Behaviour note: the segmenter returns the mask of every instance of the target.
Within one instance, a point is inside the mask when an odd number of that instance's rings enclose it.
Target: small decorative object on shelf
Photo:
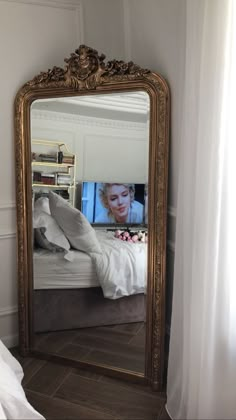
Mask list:
[[[37,140],[33,139],[32,144],[33,151],[32,152],[32,184],[33,190],[38,193],[35,197],[40,194],[44,194],[48,195],[50,189],[59,194],[73,205],[75,200],[75,181],[76,159],[75,155],[71,153],[66,144],[58,141]]]
[[[63,153],[64,152],[60,151],[58,153],[58,162],[60,165],[63,161]]]

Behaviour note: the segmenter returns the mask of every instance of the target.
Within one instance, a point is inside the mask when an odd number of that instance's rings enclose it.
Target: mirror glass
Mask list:
[[[33,229],[33,315],[34,349],[79,361],[116,368],[141,374],[145,373],[147,263],[149,130],[150,100],[148,94],[143,91],[125,92],[41,99],[32,102],[30,115],[31,133]]]

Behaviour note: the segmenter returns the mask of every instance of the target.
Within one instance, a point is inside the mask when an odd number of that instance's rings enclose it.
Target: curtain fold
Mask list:
[[[172,419],[236,419],[236,257],[234,253],[236,233],[236,187],[236,131],[235,127],[236,117],[235,109],[236,91],[235,85],[236,71],[236,4],[235,0],[186,0],[186,53],[184,107],[182,126],[182,142],[180,152],[180,167],[177,212],[176,245],[171,333],[167,389],[167,409]]]

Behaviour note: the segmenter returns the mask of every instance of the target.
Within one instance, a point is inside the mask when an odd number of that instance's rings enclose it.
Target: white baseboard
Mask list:
[[[18,346],[19,341],[18,334],[16,334],[12,335],[3,337],[0,337],[1,340],[6,347],[10,349],[11,348]]]

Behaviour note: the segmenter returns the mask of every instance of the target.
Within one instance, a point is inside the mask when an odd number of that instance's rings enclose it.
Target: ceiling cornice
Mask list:
[[[144,123],[139,123],[127,121],[115,120],[98,118],[78,115],[65,113],[59,113],[50,111],[36,110],[31,110],[32,119],[39,120],[58,121],[66,123],[74,123],[86,126],[95,127],[101,127],[131,130],[142,131],[146,131],[148,126]]]

